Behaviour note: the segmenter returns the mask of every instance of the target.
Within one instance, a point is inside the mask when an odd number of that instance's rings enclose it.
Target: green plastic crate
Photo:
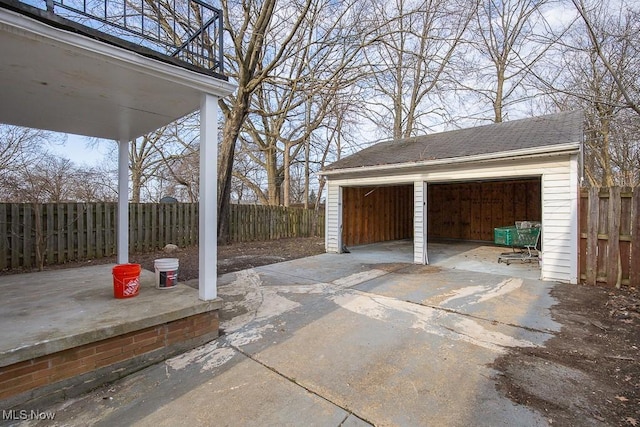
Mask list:
[[[507,227],[494,228],[494,243],[497,245],[512,246],[516,235],[516,226],[511,226]]]

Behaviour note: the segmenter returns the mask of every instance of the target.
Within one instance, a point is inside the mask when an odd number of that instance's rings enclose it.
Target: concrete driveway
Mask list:
[[[408,425],[458,426],[547,425],[544,415],[510,402],[495,389],[495,371],[490,367],[495,358],[513,346],[540,346],[561,328],[548,314],[554,302],[549,293],[554,284],[535,280],[535,268],[498,265],[481,261],[493,248],[472,247],[455,255],[436,257],[428,267],[409,264],[406,247],[389,244],[355,249],[349,255],[326,254],[229,274],[221,278],[219,292],[226,302],[221,317],[224,335],[218,340],[135,374],[111,386],[52,408],[60,424],[167,426],[181,425]]]

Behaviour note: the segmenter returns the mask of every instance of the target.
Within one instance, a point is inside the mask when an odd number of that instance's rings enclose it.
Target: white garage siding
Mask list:
[[[342,194],[341,187],[337,184],[329,181],[327,187],[327,194],[325,212],[325,248],[326,252],[335,253],[341,253],[341,239],[342,217]]]
[[[474,167],[468,166],[463,169],[427,173],[422,176],[427,182],[442,182],[460,180],[513,178],[541,176],[542,218],[543,224],[541,242],[543,250],[541,276],[542,280],[551,280],[572,283],[577,283],[578,271],[577,255],[578,251],[578,154],[573,154],[560,157],[551,157],[544,159],[522,161],[518,160]]]
[[[414,183],[414,263],[419,264],[427,264],[427,251],[426,230],[426,214],[427,210],[426,205],[427,196],[426,191],[426,183],[422,181],[418,181]]]
[[[542,217],[543,229],[541,238],[543,262],[541,272],[541,279],[573,283],[577,283],[578,268],[578,154],[566,154],[546,157],[434,166],[402,175],[372,176],[374,172],[365,177],[340,179],[329,177],[327,201],[326,246],[328,252],[340,252],[341,200],[340,185],[376,185],[413,182],[414,186],[414,262],[421,264],[427,261],[428,251],[424,253],[422,248],[426,248],[425,235],[429,234],[425,228],[426,222],[424,214],[425,210],[426,193],[424,183],[442,183],[446,182],[535,177],[541,177]]]
[[[543,250],[542,257],[542,279],[578,283],[578,211],[579,207],[578,188],[578,165],[577,156],[573,156],[563,171],[549,171],[542,176],[542,219],[543,223],[542,246]]]

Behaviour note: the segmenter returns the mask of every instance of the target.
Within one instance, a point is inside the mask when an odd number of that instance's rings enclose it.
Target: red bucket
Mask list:
[[[140,264],[121,264],[115,266],[112,271],[113,275],[114,295],[115,297],[120,299],[133,297],[138,295],[140,286],[139,279],[141,268]]]

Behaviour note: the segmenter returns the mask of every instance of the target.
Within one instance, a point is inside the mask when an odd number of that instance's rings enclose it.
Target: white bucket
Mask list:
[[[164,258],[160,259],[156,259],[154,262],[155,274],[156,288],[161,289],[167,289],[174,288],[177,284],[178,278],[179,260],[176,258]]]

